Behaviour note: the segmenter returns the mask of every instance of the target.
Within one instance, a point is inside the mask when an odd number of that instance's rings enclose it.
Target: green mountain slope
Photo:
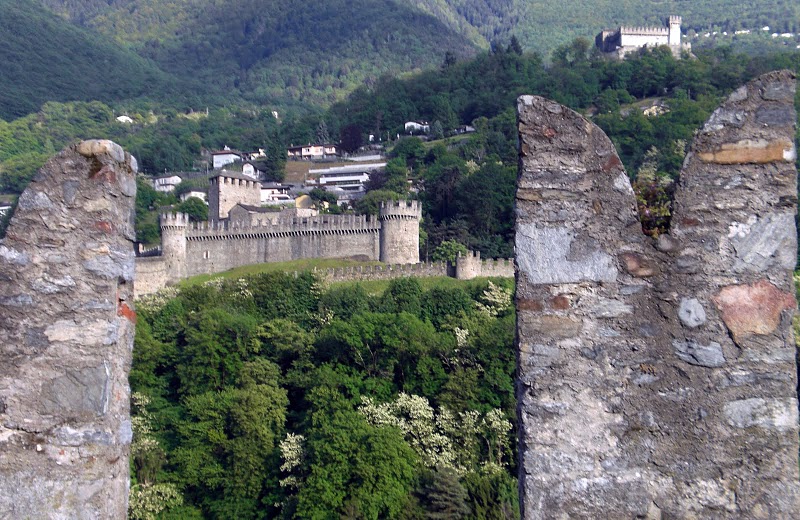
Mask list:
[[[121,0],[108,2],[93,0],[40,0],[43,4],[73,21],[119,41],[159,64],[163,70],[185,77],[192,77],[221,92],[237,92],[256,102],[286,104],[291,102],[325,106],[364,82],[368,83],[383,75],[417,70],[440,64],[448,51],[461,56],[471,55],[483,43],[477,31],[465,29],[467,36],[430,14],[398,0],[326,0],[318,2],[297,2],[289,0]]]
[[[0,46],[0,62],[3,71],[0,75],[0,118],[7,119],[37,111],[45,101],[86,100],[110,100],[135,97],[146,94],[161,95],[169,88],[171,80],[154,65],[129,50],[109,42],[44,11],[30,0],[0,0],[0,32],[3,36],[3,42]]]
[[[645,0],[573,0],[566,6],[562,0],[412,0],[413,4],[439,17],[449,25],[466,33],[474,29],[487,41],[507,42],[514,33],[526,47],[547,54],[556,46],[566,43],[579,36],[591,38],[602,30],[622,25],[662,25],[667,16],[674,14],[683,16],[684,29],[706,29],[713,26],[726,31],[748,28],[753,29],[768,25],[779,32],[798,32],[800,28],[800,3],[795,0],[755,0],[748,2],[737,0],[667,0],[656,2]]]
[[[89,99],[118,100],[149,94],[164,99],[157,86],[159,73],[148,64],[157,64],[167,85],[179,80],[183,106],[191,108],[248,101],[275,107],[326,107],[361,85],[373,86],[379,77],[439,66],[448,51],[464,58],[495,41],[505,43],[515,34],[525,48],[548,56],[551,50],[579,36],[591,38],[604,28],[626,25],[661,24],[670,13],[683,15],[685,29],[718,27],[723,30],[769,26],[778,31],[797,31],[800,24],[800,3],[795,0],[692,0],[665,0],[657,4],[644,0],[575,0],[567,6],[555,0],[319,0],[311,3],[292,0],[21,0],[0,0],[0,18],[10,43],[0,50],[0,62],[11,72],[1,77],[0,117],[35,111],[43,100]],[[86,80],[95,77],[98,62],[108,67],[101,81]],[[32,1],[61,16],[32,10]],[[120,45],[144,58],[121,50]]]
[[[520,17],[515,31],[524,44],[545,48],[551,48],[579,36],[593,37],[603,29],[616,27],[620,25],[662,25],[666,17],[673,14],[682,16],[684,30],[705,28],[715,26],[731,31],[740,28],[755,28],[765,25],[797,30],[800,25],[800,3],[795,0],[753,0],[745,3],[740,0],[669,0],[658,2],[646,0],[575,0],[570,3],[566,14],[562,3],[551,0],[539,0],[533,1],[513,0],[514,12]],[[505,25],[501,25],[500,31],[504,30]]]

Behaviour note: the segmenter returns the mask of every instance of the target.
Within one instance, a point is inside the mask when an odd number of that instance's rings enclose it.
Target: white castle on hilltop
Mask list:
[[[666,27],[638,27],[622,26],[613,30],[604,30],[596,36],[595,42],[597,47],[603,52],[622,59],[628,53],[635,52],[644,47],[668,46],[675,57],[679,58],[682,51],[691,51],[691,43],[681,43],[681,28],[682,18],[678,16],[670,16]]]

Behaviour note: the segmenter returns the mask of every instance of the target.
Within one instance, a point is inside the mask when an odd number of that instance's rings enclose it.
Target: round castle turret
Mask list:
[[[419,227],[421,216],[421,209],[417,201],[390,201],[381,203],[379,218],[381,222],[380,239],[380,261],[385,263],[398,264],[414,264],[419,263]]]
[[[166,263],[167,279],[168,284],[175,283],[185,277],[186,271],[186,229],[189,222],[188,215],[181,213],[174,214],[170,213],[166,213],[160,215],[160,226],[162,233],[161,244],[162,242],[162,255]]]

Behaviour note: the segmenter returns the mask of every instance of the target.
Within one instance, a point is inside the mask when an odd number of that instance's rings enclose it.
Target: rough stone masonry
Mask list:
[[[61,152],[44,166],[20,198],[5,239],[0,242],[0,519],[102,519],[126,517],[129,474],[128,455],[131,438],[128,378],[133,342],[135,316],[129,304],[134,272],[134,241],[135,159],[111,141],[85,141]]]
[[[521,156],[516,229],[521,495],[524,518],[772,518],[800,518],[800,486],[798,471],[798,409],[795,349],[791,326],[795,305],[792,271],[796,261],[795,77],[786,71],[765,74],[731,94],[699,132],[684,163],[675,200],[671,231],[655,241],[641,233],[631,185],[611,142],[599,128],[565,107],[539,97],[523,96],[518,103]]]

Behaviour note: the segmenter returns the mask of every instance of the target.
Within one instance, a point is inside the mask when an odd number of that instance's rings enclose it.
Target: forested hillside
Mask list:
[[[415,279],[394,279],[382,295],[372,296],[359,283],[325,288],[308,272],[297,277],[277,273],[236,280],[218,280],[182,289],[174,298],[160,297],[140,302],[132,372],[134,427],[131,519],[166,510],[161,518],[372,518],[518,519],[514,421],[515,321],[510,280],[425,288]]]
[[[485,47],[492,42],[507,43],[513,33],[518,36],[526,48],[546,55],[557,46],[566,43],[579,36],[591,38],[602,29],[622,25],[662,25],[667,16],[675,14],[683,16],[685,30],[716,27],[723,31],[768,26],[779,32],[798,32],[800,28],[800,6],[795,0],[754,0],[750,2],[735,0],[668,0],[655,4],[645,0],[574,0],[566,13],[563,2],[551,0],[412,0],[401,4],[432,15],[473,44]],[[80,23],[92,26],[119,39],[141,43],[164,40],[193,26],[192,18],[214,20],[209,15],[220,16],[250,13],[249,0],[228,0],[224,2],[210,2],[206,0],[117,0],[109,2],[98,0],[39,0],[44,4]],[[327,0],[314,4],[329,17],[336,12],[349,18],[366,8],[372,13],[399,9],[397,4],[384,0],[352,4],[331,3]],[[273,1],[262,3],[264,13],[278,25],[287,11],[304,11],[301,5],[281,5]],[[409,11],[405,10],[400,13],[408,17]],[[331,20],[336,25],[336,13]]]
[[[421,188],[416,196],[423,201],[425,239],[423,256],[448,241],[455,241],[488,257],[505,257],[513,254],[513,205],[517,163],[515,101],[520,94],[536,94],[554,99],[591,116],[615,144],[637,191],[644,229],[654,235],[669,227],[670,198],[683,160],[694,134],[727,93],[762,72],[784,68],[800,71],[800,52],[781,53],[755,58],[720,49],[699,53],[699,59],[676,60],[666,47],[632,56],[623,62],[605,60],[594,55],[588,42],[579,39],[554,51],[551,65],[545,66],[539,56],[501,47],[473,59],[408,79],[384,79],[372,89],[358,89],[346,102],[334,105],[327,115],[328,128],[356,128],[365,133],[396,135],[408,119],[424,119],[443,130],[472,122],[477,132],[458,136],[426,149],[418,139],[404,139],[394,149],[386,179],[377,180],[374,187],[382,189],[381,195],[407,196],[409,177]],[[647,116],[644,109],[653,107]]]
[[[8,119],[35,111],[46,101],[91,100],[109,101],[145,97],[180,107],[199,109],[208,105],[239,103],[243,100],[280,107],[326,107],[362,84],[373,85],[380,76],[419,70],[440,64],[448,51],[462,58],[493,42],[505,45],[514,34],[524,47],[548,56],[551,50],[577,36],[591,37],[603,28],[623,24],[660,24],[668,13],[683,14],[686,29],[716,27],[729,30],[767,25],[778,31],[797,31],[800,9],[792,0],[761,0],[746,4],[729,0],[713,3],[673,1],[660,4],[657,12],[644,0],[618,2],[579,0],[571,5],[569,18],[564,18],[561,4],[550,0],[532,4],[521,0],[415,0],[409,3],[392,0],[328,0],[312,3],[283,0],[19,0],[0,0],[0,24],[6,36],[0,57],[7,71],[0,79],[0,118]],[[37,7],[41,5],[61,15],[57,17]]]
[[[127,49],[89,31],[75,26],[42,10],[33,0],[0,0],[0,30],[3,40],[0,50],[0,62],[2,69],[0,76],[0,119],[10,119],[37,111],[46,101],[88,100],[114,101],[146,95],[162,98],[178,88],[175,81],[153,64]]]
[[[179,77],[188,77],[201,81],[211,92],[224,94],[234,101],[241,95],[251,101],[283,106],[294,104],[325,106],[341,98],[358,85],[372,82],[382,75],[415,71],[440,63],[447,50],[463,57],[474,53],[476,36],[472,40],[418,9],[396,0],[326,0],[322,2],[295,2],[288,0],[142,0],[113,2],[44,0],[44,4],[79,24],[124,44],[157,63],[163,70]]]

